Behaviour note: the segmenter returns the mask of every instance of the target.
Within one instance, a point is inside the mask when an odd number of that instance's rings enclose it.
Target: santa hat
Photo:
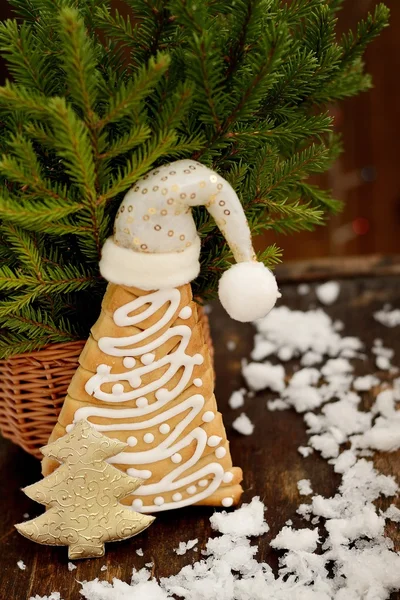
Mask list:
[[[192,215],[192,207],[205,206],[223,234],[237,263],[229,268],[222,276],[219,283],[219,299],[232,318],[243,322],[255,320],[267,314],[280,296],[275,278],[270,270],[256,260],[249,228],[243,208],[237,195],[229,183],[216,173],[199,163],[191,160],[180,160],[153,170],[139,180],[126,195],[117,213],[113,237],[109,238],[103,247],[100,270],[104,278],[113,283],[150,290],[181,286],[195,279],[199,273],[200,241]]]

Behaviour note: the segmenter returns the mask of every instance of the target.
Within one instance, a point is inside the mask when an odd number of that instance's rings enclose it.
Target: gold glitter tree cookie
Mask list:
[[[155,518],[136,513],[122,505],[117,501],[137,488],[141,482],[123,473],[105,461],[124,449],[126,445],[117,440],[108,438],[95,430],[87,421],[81,420],[71,433],[44,447],[42,451],[44,455],[62,463],[54,472],[44,479],[25,488],[24,492],[30,498],[46,506],[47,512],[29,521],[16,525],[17,530],[26,537],[41,544],[68,546],[68,555],[70,559],[101,557],[105,553],[104,543],[114,541],[127,539],[138,534],[152,523]]]

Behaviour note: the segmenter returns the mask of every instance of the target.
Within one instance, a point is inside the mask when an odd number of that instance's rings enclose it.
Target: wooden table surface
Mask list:
[[[211,532],[209,518],[214,509],[195,507],[160,514],[155,524],[142,535],[125,542],[108,544],[105,558],[77,562],[78,569],[69,573],[66,548],[53,548],[37,545],[20,536],[13,527],[14,523],[22,521],[24,512],[35,517],[43,508],[29,500],[19,489],[40,478],[40,463],[7,441],[0,439],[1,506],[0,517],[0,600],[28,600],[31,595],[45,595],[58,590],[63,600],[78,600],[80,587],[76,580],[90,580],[97,577],[111,581],[114,576],[130,582],[132,567],[140,568],[153,560],[155,576],[168,576],[176,573],[192,560],[197,560]],[[245,411],[255,424],[253,436],[243,436],[232,430],[231,423],[240,412],[229,409],[227,402],[231,392],[243,385],[241,374],[241,358],[249,356],[253,341],[254,328],[231,320],[215,302],[210,317],[216,354],[215,359],[217,377],[216,396],[224,417],[235,465],[242,466],[244,473],[244,502],[258,494],[268,508],[267,520],[272,530],[259,541],[258,558],[276,567],[279,554],[269,548],[269,542],[289,518],[298,526],[302,522],[296,515],[296,507],[305,500],[298,494],[297,480],[304,478],[310,479],[315,492],[328,497],[333,494],[340,479],[329,464],[316,453],[304,460],[297,451],[298,446],[307,444],[306,428],[302,417],[293,411],[267,412],[266,400],[273,397],[264,391],[246,402]],[[326,311],[334,318],[344,321],[346,334],[358,336],[371,348],[374,338],[383,338],[384,345],[396,349],[394,364],[400,364],[400,343],[399,328],[386,328],[373,320],[372,313],[387,302],[400,308],[400,281],[397,262],[392,271],[377,260],[366,275],[350,277],[351,273],[338,264],[336,270],[342,275],[340,299]],[[315,302],[314,279],[323,277],[323,269],[301,269],[301,278],[297,267],[295,282],[283,284],[284,303],[293,308],[306,309]],[[400,477],[400,453],[375,455],[375,464],[382,472]],[[199,538],[198,552],[177,556],[173,550],[181,540]],[[370,357],[366,362],[354,361],[357,375],[375,372],[373,361]],[[306,297],[297,295],[297,286],[300,278],[312,280],[312,292]],[[400,534],[393,523],[388,531],[400,550]],[[232,339],[238,344],[233,352],[227,351],[227,343]],[[25,572],[18,569],[17,560],[23,560],[26,565]],[[283,280],[291,280],[286,267],[281,271]],[[139,558],[134,551],[141,547],[145,554]],[[328,269],[329,277],[335,277],[335,268]],[[99,571],[105,563],[109,567],[106,572]],[[287,373],[296,364],[287,364]]]

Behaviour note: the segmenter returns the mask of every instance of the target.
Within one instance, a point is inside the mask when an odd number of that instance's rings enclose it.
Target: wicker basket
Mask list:
[[[0,361],[0,429],[3,436],[10,439],[29,453],[37,457],[42,457],[38,449],[47,443],[50,434],[56,422],[64,400],[69,383],[78,366],[78,359],[84,345],[83,341],[55,344],[36,352],[20,354]]]
[[[70,381],[78,366],[78,359],[85,343],[83,340],[69,343],[54,344],[36,352],[20,354],[4,360],[0,360],[0,431],[3,436],[9,439],[37,458],[42,458],[39,448],[46,444],[56,422],[64,400]],[[203,326],[204,336],[213,358],[213,349],[208,318],[201,309],[199,316]]]

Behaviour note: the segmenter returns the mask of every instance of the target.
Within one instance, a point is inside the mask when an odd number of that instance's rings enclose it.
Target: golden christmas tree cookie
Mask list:
[[[57,461],[58,468],[44,479],[25,488],[24,492],[30,498],[48,507],[45,513],[29,521],[16,525],[17,530],[26,537],[40,544],[68,546],[68,555],[70,559],[101,557],[105,554],[104,542],[124,540],[136,535],[149,526],[155,518],[133,512],[117,502],[138,487],[142,481],[128,476],[105,461],[125,449],[125,444],[107,437],[98,432],[85,420],[81,420],[72,432],[41,449],[43,454]]]

